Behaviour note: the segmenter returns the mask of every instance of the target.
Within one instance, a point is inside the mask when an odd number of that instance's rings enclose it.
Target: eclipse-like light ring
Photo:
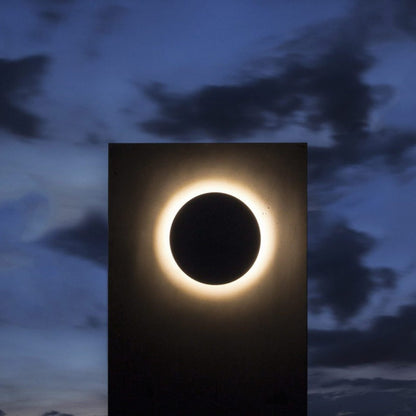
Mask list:
[[[273,256],[276,243],[276,228],[271,209],[253,192],[243,185],[224,179],[214,179],[194,182],[180,189],[166,202],[157,218],[154,233],[154,248],[159,265],[166,276],[173,284],[191,294],[202,297],[215,298],[231,297],[244,291],[257,282],[263,275],[267,269]],[[237,280],[222,285],[212,285],[200,282],[187,275],[178,265],[173,256],[170,245],[170,232],[173,221],[179,210],[189,201],[199,195],[213,192],[225,193],[241,200],[253,213],[258,223],[260,231],[260,247],[256,260],[248,271]]]

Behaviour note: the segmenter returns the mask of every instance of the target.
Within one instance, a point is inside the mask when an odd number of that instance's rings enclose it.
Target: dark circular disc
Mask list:
[[[179,267],[190,277],[200,282],[215,285],[228,283],[239,278],[249,270],[257,257],[260,245],[260,231],[256,218],[248,207],[240,200],[230,195],[222,193],[206,193],[189,200],[178,212],[173,221],[170,232],[170,245],[173,256]]]

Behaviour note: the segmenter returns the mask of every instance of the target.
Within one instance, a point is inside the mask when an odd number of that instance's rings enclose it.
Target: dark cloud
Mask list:
[[[298,56],[290,56],[282,63],[283,69],[272,76],[255,78],[235,85],[206,86],[190,94],[175,94],[168,92],[162,84],[153,84],[144,89],[144,94],[158,106],[158,117],[140,123],[141,129],[156,136],[190,140],[201,137],[228,140],[250,137],[260,132],[276,131],[282,128],[300,124],[314,131],[329,126],[334,145],[327,148],[310,146],[310,176],[312,180],[335,179],[334,174],[343,167],[360,164],[378,158],[394,171],[403,170],[415,161],[406,158],[407,151],[416,145],[416,132],[387,129],[376,131],[369,131],[368,123],[371,111],[387,99],[391,92],[387,86],[369,86],[363,79],[364,73],[374,65],[374,61],[365,49],[354,43],[341,42],[311,61]]]
[[[42,416],[74,416],[74,415],[66,413],[61,413],[57,411],[52,410],[52,411],[45,412]]]
[[[85,319],[85,320],[84,324],[80,326],[80,328],[90,330],[90,329],[95,330],[100,329],[108,327],[107,326],[106,322],[100,317],[95,315],[88,315]]]
[[[355,315],[368,301],[371,294],[378,288],[389,288],[394,287],[397,276],[393,269],[387,268],[374,268],[367,266],[364,262],[365,256],[374,248],[376,241],[369,235],[352,229],[345,222],[339,221],[326,227],[318,222],[313,214],[308,222],[313,232],[315,228],[320,230],[320,236],[319,241],[310,241],[308,256],[308,274],[317,287],[316,293],[312,292],[310,296],[309,303],[312,312],[318,312],[324,307],[328,307],[339,321],[343,322]]]
[[[53,248],[64,251],[73,255],[87,258],[100,264],[107,266],[107,221],[103,215],[94,212],[89,214],[78,224],[74,226],[57,230],[52,232],[42,239],[42,242]]]
[[[356,20],[357,24],[362,28],[362,33],[365,33],[370,40],[375,41],[381,41],[399,37],[405,35],[412,37],[416,37],[416,3],[412,0],[356,0],[352,9],[351,18]]]
[[[372,392],[368,393],[351,395],[344,395],[340,397],[338,395],[318,394],[310,394],[308,398],[308,415],[313,416],[390,416],[411,416],[415,415],[416,409],[416,397],[406,396],[399,392],[383,392]]]
[[[396,171],[402,171],[411,166],[414,166],[415,161],[413,156],[409,154],[409,150],[416,147],[416,131],[394,129],[384,129],[378,132],[376,138],[363,149],[364,154],[372,155],[376,158],[382,159],[383,163],[393,170]]]
[[[100,146],[107,146],[108,143],[114,141],[114,140],[103,134],[95,132],[88,132],[83,140],[77,143],[77,144],[91,147]]]
[[[380,7],[373,1],[368,3],[358,2],[352,12],[346,17],[312,27],[293,40],[281,46],[275,56],[252,68],[251,75],[234,84],[205,86],[190,93],[178,94],[170,92],[161,84],[155,83],[144,88],[143,93],[157,106],[157,116],[138,124],[143,130],[156,136],[182,140],[192,140],[196,138],[207,138],[221,140],[233,140],[250,138],[261,133],[266,137],[269,132],[299,125],[313,131],[329,129],[333,145],[327,148],[310,146],[310,180],[315,181],[335,181],[337,172],[344,167],[362,164],[371,160],[378,159],[393,171],[402,171],[415,161],[408,159],[407,152],[416,145],[416,132],[406,132],[383,129],[378,131],[370,130],[369,123],[371,114],[379,106],[387,102],[394,92],[388,85],[373,85],[368,83],[365,76],[378,63],[372,54],[371,46],[376,40],[393,38],[402,26],[402,20],[393,19],[390,25],[385,22],[392,14],[383,12],[382,17],[375,18]],[[412,7],[405,1],[395,3],[389,1],[385,4],[397,15],[404,15]],[[365,18],[359,16],[360,9],[365,9]]]
[[[377,378],[340,379],[339,379],[328,382],[322,383],[320,387],[353,387],[374,389],[379,391],[386,390],[401,390],[408,389],[412,391],[416,388],[416,380],[411,380],[389,379],[382,378],[377,377]]]
[[[0,410],[0,416],[5,416],[6,414],[4,411]]]
[[[163,137],[185,138],[189,140],[195,137],[207,136],[219,139],[234,139],[251,135],[260,129],[277,128],[279,124],[283,125],[288,117],[302,108],[302,100],[293,96],[289,98],[286,90],[290,90],[290,85],[282,82],[277,78],[261,78],[242,85],[220,86],[210,86],[202,88],[194,93],[182,96],[169,93],[159,84],[154,84],[148,87],[144,91],[148,98],[157,104],[160,117],[141,123],[141,127],[148,132]],[[273,116],[272,123],[267,122]]]
[[[359,146],[353,146],[343,143],[328,148],[309,146],[309,176],[312,181],[333,181],[335,184],[339,178],[335,175],[340,168],[355,165],[360,165],[371,161],[375,162],[379,161],[381,165],[388,169],[391,173],[402,173],[408,168],[415,165],[415,157],[411,154],[411,150],[416,148],[416,131],[395,129],[391,128],[386,128],[366,134],[366,139],[361,142]]]
[[[40,10],[38,14],[39,18],[44,21],[51,24],[58,24],[65,20],[65,16],[64,14],[57,11],[51,10]]]
[[[412,36],[416,36],[416,3],[412,0],[401,0],[397,1],[389,0],[394,4],[396,8],[394,16],[396,24],[400,28],[407,33]]]
[[[49,59],[43,55],[34,55],[25,58],[14,60],[0,59],[0,127],[18,135],[26,137],[33,137],[38,136],[40,132],[41,118],[22,107],[21,104],[26,101],[29,97],[39,92],[40,78],[45,72]]]
[[[344,16],[332,19],[309,26],[304,29],[300,29],[300,33],[288,41],[284,42],[278,49],[306,54],[314,54],[316,50],[325,46],[330,46],[348,40],[353,41],[358,45],[365,48],[385,42],[415,39],[416,31],[416,6],[414,0],[351,0],[349,4],[350,8]]]
[[[368,330],[351,329],[347,330],[310,330],[308,338],[310,355],[309,366],[344,367],[358,365],[382,363],[416,363],[416,357],[416,305],[402,306],[397,316],[381,316],[376,319]]]
[[[32,0],[32,2],[36,8],[36,14],[42,23],[53,25],[59,24],[65,21],[69,15],[71,6],[75,3],[76,0]]]
[[[249,136],[259,131],[275,130],[299,122],[299,113],[303,112],[302,123],[312,129],[318,129],[326,125],[331,126],[336,141],[351,140],[359,134],[364,137],[370,110],[377,104],[376,95],[377,89],[368,85],[362,80],[362,76],[373,64],[373,60],[364,49],[351,42],[343,42],[318,55],[315,60],[309,61],[300,56],[289,56],[284,60],[279,61],[275,73],[267,77],[255,77],[240,84],[232,85],[206,86],[193,93],[180,96],[169,93],[157,83],[145,89],[144,93],[158,106],[159,116],[140,125],[145,131],[161,136],[188,137],[209,136],[219,139],[235,139]]]

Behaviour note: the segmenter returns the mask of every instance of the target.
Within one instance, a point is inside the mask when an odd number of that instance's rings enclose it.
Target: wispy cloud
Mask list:
[[[34,55],[14,60],[0,59],[0,127],[19,136],[29,138],[40,137],[41,117],[32,113],[24,108],[21,103],[26,101],[30,97],[38,92],[41,78],[45,73],[49,58],[44,55]]]
[[[416,340],[414,336],[416,329],[416,305],[407,305],[401,307],[397,316],[381,316],[375,319],[367,330],[350,329],[342,330],[310,330],[308,339],[310,350],[310,366],[343,367],[379,363],[416,363],[416,357],[414,353],[416,347]]]
[[[57,411],[53,410],[51,411],[46,412],[41,416],[74,416],[74,415],[66,413],[61,413]]]
[[[107,265],[107,222],[103,215],[96,212],[91,212],[78,224],[74,226],[53,231],[42,238],[42,242],[53,248],[64,251],[73,255],[84,257],[90,259],[103,265]]]

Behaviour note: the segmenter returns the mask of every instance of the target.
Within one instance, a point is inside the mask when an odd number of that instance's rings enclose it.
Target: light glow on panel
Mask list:
[[[251,190],[247,185],[220,178],[195,181],[180,188],[166,201],[157,217],[153,235],[155,252],[157,260],[161,269],[171,283],[193,295],[205,298],[220,299],[234,297],[256,284],[265,274],[269,267],[277,246],[277,233],[275,217],[272,207],[268,207],[258,194]],[[170,232],[173,221],[179,210],[189,201],[199,195],[213,192],[224,193],[239,199],[251,210],[257,220],[260,231],[260,247],[256,260],[248,271],[238,279],[225,284],[212,285],[196,281],[185,273],[178,265],[173,256],[170,245]]]

